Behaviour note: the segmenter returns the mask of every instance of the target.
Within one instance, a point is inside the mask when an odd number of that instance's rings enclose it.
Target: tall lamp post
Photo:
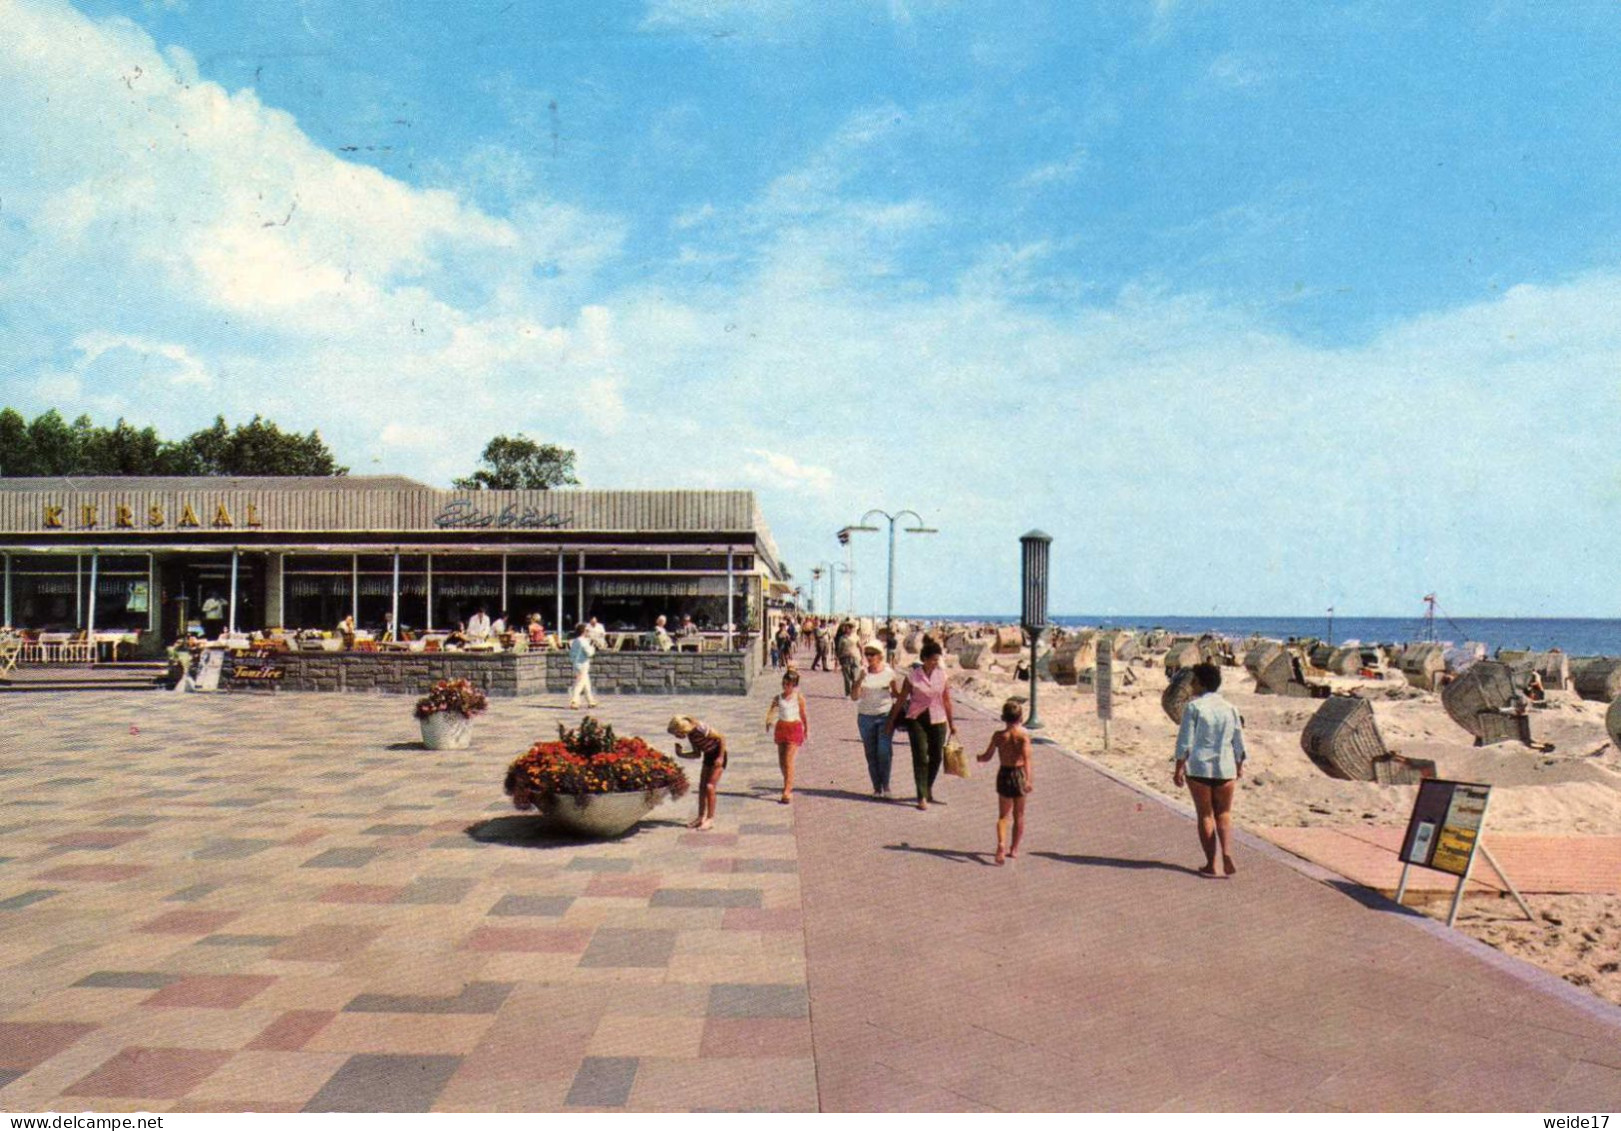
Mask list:
[[[1021,581],[1021,623],[1030,636],[1029,696],[1030,708],[1025,726],[1032,730],[1043,728],[1037,713],[1037,696],[1038,680],[1036,667],[1039,639],[1047,624],[1048,566],[1051,536],[1036,529],[1021,536],[1022,558]]]
[[[813,580],[812,593],[812,604],[817,605],[816,587],[822,577],[826,577],[828,585],[828,599],[825,611],[818,605],[816,611],[819,615],[826,616],[833,615],[836,607],[836,600],[835,589],[836,581],[835,572],[838,567],[833,563],[824,561],[816,564],[811,572]]]
[[[893,514],[880,509],[873,509],[864,514],[860,522],[845,528],[840,532],[842,541],[851,532],[877,532],[882,528],[868,523],[872,517],[879,516],[887,520],[889,533],[886,608],[886,628],[889,638],[889,651],[892,656],[897,646],[893,626],[893,613],[896,522],[903,517],[909,516],[916,520],[917,525],[903,528],[906,533],[930,534],[939,533],[938,529],[927,527],[922,517],[912,510],[902,510]]]
[[[835,581],[835,575],[839,572],[845,573],[850,586],[847,609],[853,616],[853,582],[854,570],[843,563],[834,563],[829,574],[830,593],[829,591],[829,612],[837,616],[837,607]]]

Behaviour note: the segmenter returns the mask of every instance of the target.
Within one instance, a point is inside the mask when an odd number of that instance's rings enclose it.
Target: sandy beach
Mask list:
[[[1621,836],[1621,756],[1604,731],[1604,704],[1582,701],[1572,692],[1549,692],[1549,707],[1533,712],[1533,738],[1555,748],[1541,753],[1512,743],[1481,748],[1445,714],[1438,695],[1391,680],[1324,676],[1336,692],[1354,692],[1369,700],[1386,747],[1407,756],[1434,760],[1440,777],[1493,785],[1487,832],[1565,836]],[[1405,827],[1417,787],[1332,780],[1310,762],[1300,747],[1300,732],[1320,702],[1256,694],[1254,680],[1240,667],[1225,667],[1222,693],[1243,713],[1250,756],[1234,807],[1236,821],[1254,832],[1274,828]],[[1621,1004],[1621,895],[1538,894],[1529,899],[1539,921],[1528,923],[1510,899],[1470,894],[1457,924],[1468,934]],[[1107,752],[1092,686],[1067,687],[1043,680],[1037,695],[1044,736],[1150,790],[1186,801],[1170,780],[1176,728],[1159,705],[1167,680],[1162,668],[1138,662],[1129,667],[1135,682],[1116,691]],[[952,659],[953,689],[990,709],[1027,686],[1012,676],[1019,657],[986,655],[979,670],[963,671]],[[1436,895],[1413,895],[1408,903],[1443,918],[1447,902]]]

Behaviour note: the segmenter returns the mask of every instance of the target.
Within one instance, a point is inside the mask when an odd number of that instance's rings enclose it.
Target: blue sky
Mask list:
[[[420,3],[0,0],[0,379],[7,404],[155,423],[169,433],[255,412],[322,433],[357,472],[399,472],[441,483],[466,470],[490,434],[514,430],[577,447],[589,486],[753,486],[796,573],[839,553],[831,534],[870,507],[915,508],[942,534],[902,542],[897,601],[907,610],[1005,612],[1017,608],[1017,534],[1037,525],[1053,534],[1057,611],[1408,615],[1432,589],[1456,615],[1621,615],[1609,566],[1621,556],[1617,362],[1621,360],[1620,11],[1612,4],[1240,5],[1196,2],[989,5],[903,0]],[[882,603],[883,545],[871,538],[857,552],[859,606]]]

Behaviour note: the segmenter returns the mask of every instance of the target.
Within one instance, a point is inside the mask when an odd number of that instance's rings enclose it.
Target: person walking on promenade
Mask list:
[[[718,785],[728,760],[725,736],[690,716],[678,715],[670,720],[667,729],[672,736],[689,740],[694,756],[703,758],[697,800],[698,814],[688,827],[701,831],[709,830],[712,826],[715,814]],[[676,750],[677,756],[686,756],[677,742]]]
[[[826,625],[820,624],[815,624],[812,630],[812,638],[814,642],[814,655],[810,670],[830,670],[829,657],[829,631]]]
[[[986,762],[996,755],[1000,760],[995,786],[998,798],[997,841],[995,862],[999,867],[1009,858],[1016,858],[1023,835],[1026,800],[1033,787],[1030,733],[1023,727],[1024,709],[1018,698],[1005,700],[1001,712],[1004,728],[994,733],[978,761]],[[1008,835],[1011,816],[1011,841]]]
[[[858,729],[864,749],[874,796],[884,798],[889,796],[893,741],[888,719],[901,688],[900,676],[886,663],[882,644],[872,640],[863,648],[866,664],[851,684],[848,696],[858,703]]]
[[[1185,706],[1175,748],[1174,785],[1189,788],[1197,811],[1198,834],[1207,864],[1198,871],[1202,875],[1215,877],[1218,845],[1224,874],[1230,876],[1237,871],[1231,855],[1231,807],[1236,788],[1236,779],[1242,776],[1246,754],[1242,719],[1237,710],[1219,694],[1221,671],[1215,664],[1199,663],[1192,668],[1195,696]]]
[[[919,661],[911,667],[886,726],[890,734],[903,718],[908,732],[919,810],[926,810],[930,802],[940,804],[931,791],[941,769],[948,734],[955,734],[954,708],[949,690],[947,674],[941,662],[943,647],[930,636],[922,645]]]
[[[808,737],[808,716],[805,699],[799,689],[800,677],[798,671],[789,666],[782,678],[782,693],[773,702],[767,713],[767,729],[773,733],[779,756],[779,763],[783,777],[783,788],[779,801],[783,804],[791,804],[794,782],[794,767],[796,754]]]
[[[576,625],[575,636],[569,645],[570,658],[576,674],[570,693],[570,708],[577,711],[582,693],[590,708],[595,708],[597,703],[590,680],[590,663],[597,649],[591,638],[589,625],[582,623]]]
[[[788,666],[791,649],[791,640],[788,624],[785,620],[779,625],[773,641],[772,660],[773,668],[781,669]]]
[[[851,694],[856,680],[859,678],[863,651],[854,625],[847,621],[840,624],[834,643],[835,654],[840,665],[844,683],[844,692],[847,696]]]

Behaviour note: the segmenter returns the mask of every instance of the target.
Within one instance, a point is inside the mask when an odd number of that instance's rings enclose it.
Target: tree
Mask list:
[[[573,450],[550,444],[540,444],[521,434],[514,437],[499,435],[490,440],[483,451],[479,467],[470,477],[452,480],[455,487],[464,490],[514,490],[519,489],[546,490],[579,482],[574,473],[576,454]]]
[[[7,408],[0,412],[0,475],[16,477],[37,476],[45,473],[40,468],[30,429],[26,419],[14,409]]]
[[[315,430],[307,434],[283,433],[275,423],[256,414],[249,423],[230,429],[221,415],[209,428],[198,431],[179,443],[176,464],[180,467],[179,474],[234,476],[337,476],[347,474],[348,468],[339,466]]]
[[[0,410],[0,475],[12,477],[121,475],[126,476],[333,476],[347,474],[347,468],[339,466],[316,430],[305,434],[281,431],[275,423],[256,415],[248,424],[230,428],[221,416],[211,426],[179,441],[166,441],[150,426],[138,429],[121,417],[111,429],[98,426],[86,415],[68,423],[53,409],[28,422],[15,409]]]

